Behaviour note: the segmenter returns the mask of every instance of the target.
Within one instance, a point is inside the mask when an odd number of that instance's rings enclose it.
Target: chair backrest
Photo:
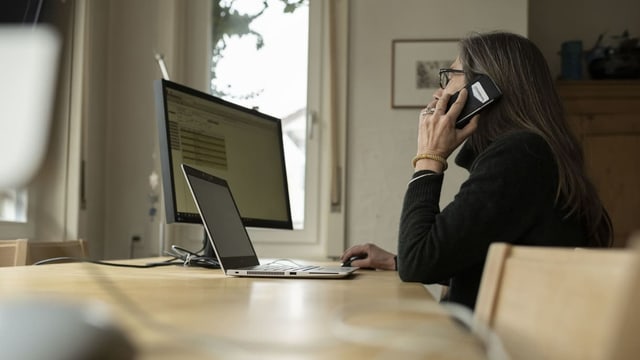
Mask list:
[[[513,246],[501,243],[491,245],[484,271],[474,315],[477,322],[490,328],[500,337],[506,350],[513,359],[625,359],[640,358],[640,346],[634,337],[640,329],[640,316],[637,306],[640,295],[640,266],[638,249],[578,249],[570,248]]]
[[[82,239],[78,240],[75,240],[52,242],[29,241],[27,250],[26,263],[30,265],[43,260],[61,257],[86,258],[88,255],[86,240]]]
[[[20,266],[26,264],[27,248],[27,239],[14,239],[10,240],[0,240],[0,267],[13,266]]]

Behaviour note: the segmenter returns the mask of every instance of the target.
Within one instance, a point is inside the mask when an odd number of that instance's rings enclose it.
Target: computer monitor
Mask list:
[[[183,163],[227,180],[234,195],[245,226],[285,229],[292,229],[292,222],[280,119],[249,109],[177,83],[162,79],[154,82],[156,100],[162,180],[167,223],[202,223],[199,214],[179,165]]]

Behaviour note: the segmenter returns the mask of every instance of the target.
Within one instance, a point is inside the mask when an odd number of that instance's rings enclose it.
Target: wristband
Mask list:
[[[448,164],[446,159],[443,157],[439,155],[435,154],[423,153],[424,154],[419,154],[415,156],[412,160],[412,164],[414,168],[416,167],[416,163],[420,160],[425,159],[429,159],[434,160],[440,162],[443,166],[443,171],[444,171],[448,168]]]

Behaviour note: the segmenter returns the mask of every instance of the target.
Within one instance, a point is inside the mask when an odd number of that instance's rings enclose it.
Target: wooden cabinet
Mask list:
[[[598,80],[596,81],[558,81],[558,91],[564,103],[569,122],[583,145],[587,170],[599,193],[612,219],[615,235],[614,247],[626,246],[626,242],[632,232],[640,230],[640,81],[634,80]]]

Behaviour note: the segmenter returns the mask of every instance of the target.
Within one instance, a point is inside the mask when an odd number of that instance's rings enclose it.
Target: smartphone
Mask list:
[[[491,78],[487,75],[481,74],[476,77],[465,86],[467,90],[467,99],[463,108],[456,121],[456,128],[460,129],[467,125],[473,116],[492,103],[496,101],[502,96],[502,92]],[[459,96],[459,91],[450,97],[447,107],[447,112]]]

